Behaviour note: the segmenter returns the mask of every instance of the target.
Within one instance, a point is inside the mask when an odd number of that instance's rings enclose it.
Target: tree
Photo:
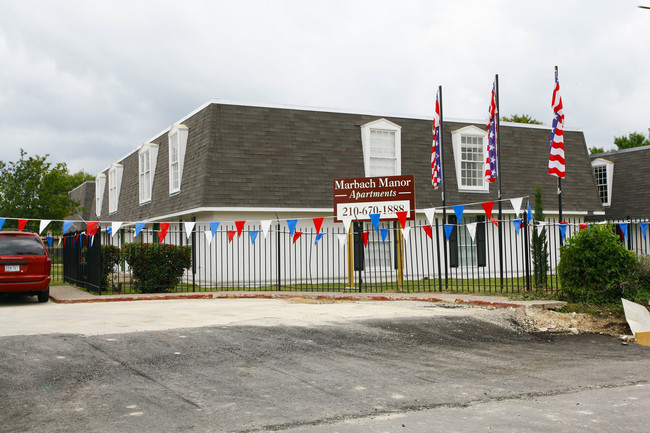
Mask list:
[[[0,160],[0,216],[9,218],[44,219],[61,220],[70,214],[79,204],[69,197],[68,192],[88,179],[93,178],[83,171],[70,175],[66,163],[53,164],[47,161],[49,154],[42,157],[37,155],[28,157],[26,152],[21,149],[21,155],[18,161],[6,163]],[[9,220],[5,223],[7,227],[17,226],[16,221]],[[33,221],[30,225],[31,230],[37,230],[38,224]]]
[[[548,251],[546,229],[544,226],[538,232],[538,226],[543,223],[545,218],[543,209],[542,192],[541,185],[537,183],[534,198],[534,229],[532,233],[532,244],[531,242],[533,265],[533,282],[537,290],[545,289],[547,282],[547,276],[549,268],[548,261]]]
[[[643,134],[636,132],[632,132],[627,136],[615,137],[614,142],[618,149],[619,150],[626,149],[643,146],[650,145],[650,141]]]
[[[535,124],[542,125],[543,123],[537,120],[526,114],[520,114],[522,115],[515,114],[510,116],[505,116],[501,119],[506,122],[520,123],[531,124]]]
[[[590,149],[589,147],[590,154],[598,154],[603,153],[605,152],[604,148],[600,147],[591,147]]]

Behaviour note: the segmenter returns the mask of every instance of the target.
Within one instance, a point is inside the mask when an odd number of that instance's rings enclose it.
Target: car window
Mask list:
[[[43,244],[38,238],[31,236],[0,236],[0,255],[45,255]]]

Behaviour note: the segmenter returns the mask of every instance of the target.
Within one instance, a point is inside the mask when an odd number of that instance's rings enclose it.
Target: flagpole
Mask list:
[[[561,179],[558,175],[557,180],[557,189],[558,201],[559,219],[559,223],[563,222],[562,203],[562,186]],[[558,66],[555,66],[555,81],[557,84],[558,80]],[[563,240],[561,235],[560,240],[560,245],[563,245]]]
[[[444,178],[445,173],[444,164],[444,143],[443,136],[444,138],[443,129],[443,109],[442,86],[440,85],[438,89],[439,105],[439,128],[440,150],[440,163],[442,178],[442,194],[443,218],[443,228],[446,223],[446,182]],[[445,289],[448,289],[448,264],[447,243],[445,240],[444,249],[445,279]],[[439,285],[440,291],[442,291],[441,282],[439,277]]]
[[[500,115],[499,104],[499,89],[498,74],[495,74],[495,99],[496,111],[495,118],[496,125],[495,132],[496,136],[497,160],[497,189],[499,222],[498,226],[499,244],[500,268],[500,281],[502,291],[503,289],[503,269],[504,265],[503,260],[503,240],[502,223],[503,219],[502,214],[502,195],[501,188],[502,184],[501,179],[502,175],[501,170],[501,163],[502,153],[500,149],[501,145],[500,136],[500,124],[499,119]]]

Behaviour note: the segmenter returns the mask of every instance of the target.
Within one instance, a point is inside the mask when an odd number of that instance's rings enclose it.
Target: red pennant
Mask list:
[[[402,228],[405,228],[407,215],[408,215],[408,211],[402,211],[400,212],[396,212],[398,219],[402,226]]]
[[[75,237],[75,243],[79,241],[80,234],[78,233]]]
[[[63,245],[65,249],[66,246],[66,239],[68,238],[64,237],[63,238]]]
[[[245,220],[243,221],[235,221],[235,222],[237,229],[237,233],[240,237],[242,232],[246,221]]]
[[[492,201],[488,202],[486,202],[481,204],[484,210],[488,220],[492,220],[492,213],[494,202]]]
[[[21,231],[22,232],[25,227],[28,220],[26,219],[19,219],[18,221],[18,225],[19,231]]]
[[[89,221],[88,223],[87,221],[87,227],[86,231],[88,236],[93,236],[96,234],[98,225],[98,222]]]
[[[367,247],[369,234],[367,233],[369,232],[362,232],[361,234],[362,240],[363,238],[364,247]]]
[[[583,224],[579,224],[579,226],[580,230],[584,230],[588,228],[588,224],[587,224],[581,223]]]
[[[228,235],[228,239],[229,243],[231,242],[237,232],[236,230],[229,230],[227,231]]]
[[[494,225],[498,227],[498,220],[497,220],[493,218],[492,217],[491,221]]]
[[[424,225],[422,227],[430,239],[432,239],[432,229],[430,225]]]
[[[304,232],[295,231],[293,237],[293,241],[291,242],[295,244],[295,243],[297,240],[303,233]]]
[[[171,223],[166,222],[164,223],[160,223],[159,240],[161,242],[165,239],[166,235],[167,235],[170,224]]]
[[[324,217],[319,217],[317,218],[313,218],[313,220],[317,235],[320,232],[324,219]]]

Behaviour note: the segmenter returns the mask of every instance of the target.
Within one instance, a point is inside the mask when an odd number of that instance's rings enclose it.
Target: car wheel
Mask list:
[[[37,294],[37,298],[39,303],[48,302],[49,298],[49,286],[47,289]]]

